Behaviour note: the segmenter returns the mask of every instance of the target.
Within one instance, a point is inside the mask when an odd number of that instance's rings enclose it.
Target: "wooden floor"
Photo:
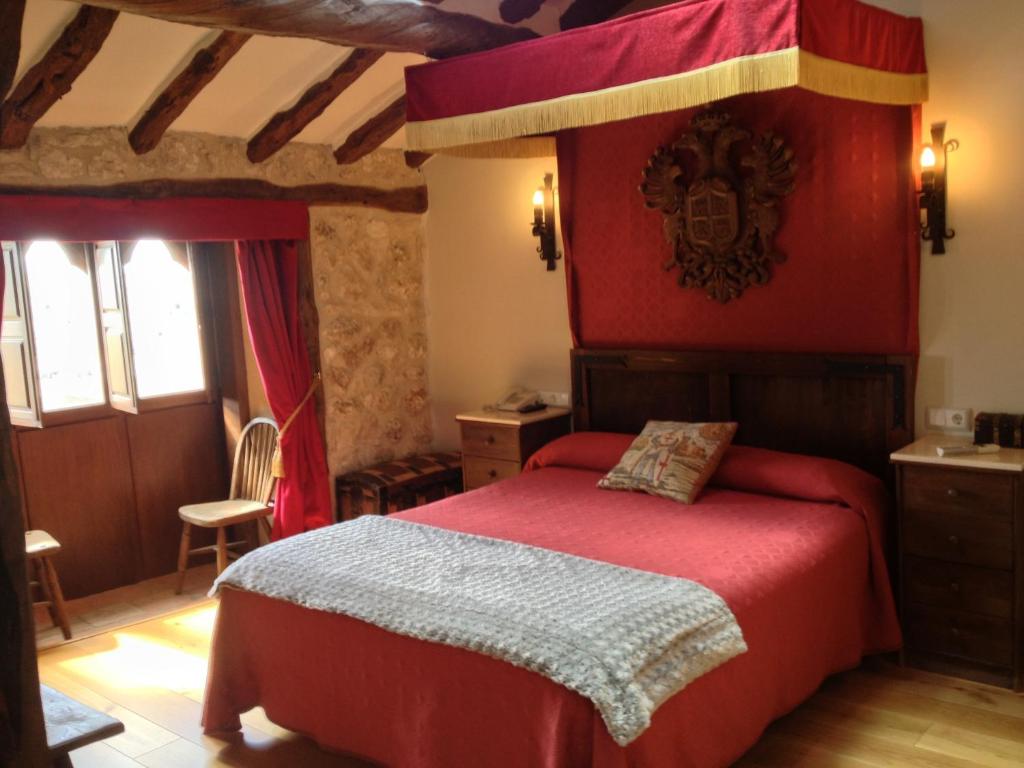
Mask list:
[[[211,563],[188,569],[182,594],[175,595],[176,574],[170,574],[109,591],[65,602],[72,633],[72,640],[86,638],[115,628],[132,624],[195,605],[204,601],[216,575],[215,565]],[[45,608],[35,607],[37,649],[49,648],[66,642],[59,628],[54,626]]]
[[[210,600],[184,611],[66,644],[39,653],[42,682],[122,720],[127,728],[122,735],[73,753],[76,768],[190,768],[194,766],[300,766],[304,768],[365,766],[353,759],[321,752],[310,741],[275,726],[257,709],[243,716],[243,732],[231,740],[202,736],[199,724],[202,692],[216,604]],[[774,725],[738,765],[748,768],[859,766],[934,768],[982,766],[1024,766],[1024,698],[1006,691],[875,662],[830,679],[812,699]]]

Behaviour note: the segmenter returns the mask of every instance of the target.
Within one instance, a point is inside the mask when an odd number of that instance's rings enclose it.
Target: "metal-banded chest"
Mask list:
[[[904,632],[904,660],[909,664],[1021,690],[1024,683],[1022,675],[1024,630],[1024,452],[1005,449],[998,454],[938,459],[933,448],[940,440],[931,436],[894,454],[899,492],[899,542],[901,619]]]
[[[570,413],[568,409],[550,407],[545,410],[526,414],[486,411],[458,414],[457,419],[460,423],[464,486],[467,491],[517,475],[530,456],[543,445],[570,431]]]

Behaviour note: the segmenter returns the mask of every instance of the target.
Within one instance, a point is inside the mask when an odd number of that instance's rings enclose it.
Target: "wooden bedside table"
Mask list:
[[[890,457],[896,467],[899,510],[900,610],[904,636],[904,659],[908,664],[1022,691],[1024,683],[1024,450],[1004,448],[998,453],[939,457],[934,448],[970,440],[930,435],[894,453]]]
[[[455,416],[461,427],[461,448],[463,456],[464,490],[469,491],[517,475],[532,453],[555,438],[569,433],[571,411],[566,408],[548,406],[545,410],[522,414],[496,410],[467,412]]]

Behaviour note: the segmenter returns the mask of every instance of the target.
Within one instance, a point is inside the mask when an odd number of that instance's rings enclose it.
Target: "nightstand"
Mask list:
[[[468,491],[517,475],[532,453],[555,438],[570,433],[571,413],[568,408],[549,407],[543,410],[524,414],[495,410],[467,412],[455,416],[461,427],[464,489]]]
[[[900,610],[904,637],[903,658],[907,664],[1015,689],[1024,690],[1024,449],[1002,448],[999,453],[938,457],[936,447],[970,440],[930,435],[890,455],[896,469],[899,515]]]

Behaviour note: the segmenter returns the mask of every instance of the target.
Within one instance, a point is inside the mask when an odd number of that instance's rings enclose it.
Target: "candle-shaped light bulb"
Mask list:
[[[534,193],[532,199],[534,210],[534,222],[535,226],[539,226],[543,224],[544,195],[544,189],[538,188]]]
[[[924,145],[920,154],[921,180],[923,190],[933,190],[935,179],[936,155],[934,149],[931,145]]]

